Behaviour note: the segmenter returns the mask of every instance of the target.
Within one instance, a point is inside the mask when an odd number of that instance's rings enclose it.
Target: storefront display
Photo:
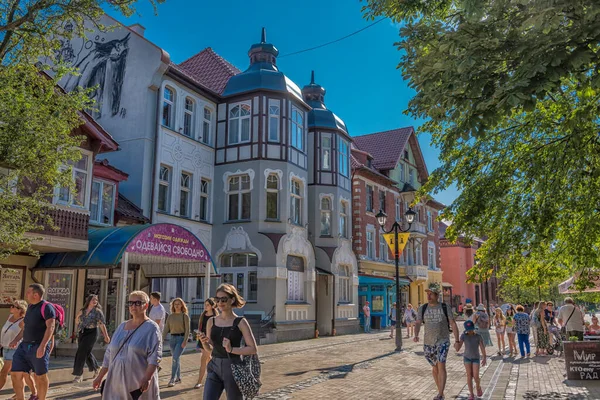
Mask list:
[[[72,310],[74,302],[73,293],[73,272],[67,271],[62,271],[60,272],[49,272],[46,276],[46,291],[45,298],[47,301],[61,305],[65,311],[65,325],[67,328],[67,332],[72,332],[73,316],[73,310]]]

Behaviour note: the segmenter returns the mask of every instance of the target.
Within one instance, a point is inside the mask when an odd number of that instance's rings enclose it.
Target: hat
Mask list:
[[[479,311],[485,311],[485,309],[484,305],[480,303],[477,307],[476,310]]]
[[[424,290],[427,291],[437,294],[440,294],[441,292],[441,288],[439,283],[437,282],[431,282],[428,287],[428,288]]]
[[[466,303],[465,310],[471,310],[473,309],[473,305],[471,303],[468,303],[467,305]]]
[[[475,330],[475,326],[473,321],[469,320],[468,320],[464,322],[464,330],[467,331],[471,331]]]

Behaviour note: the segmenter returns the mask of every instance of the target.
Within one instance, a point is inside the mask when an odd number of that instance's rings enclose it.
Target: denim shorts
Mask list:
[[[480,359],[478,358],[471,358],[463,357],[464,363],[465,364],[480,364]]]
[[[4,358],[5,361],[12,361],[15,353],[16,351],[16,349],[4,348],[2,349]]]

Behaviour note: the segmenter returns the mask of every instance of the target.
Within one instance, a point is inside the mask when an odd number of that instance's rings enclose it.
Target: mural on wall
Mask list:
[[[128,32],[119,38],[108,40],[99,33],[92,38],[74,38],[70,40],[61,40],[61,46],[55,53],[57,59],[77,69],[79,75],[71,75],[66,81],[64,87],[68,92],[78,87],[89,88],[96,87],[90,96],[95,102],[98,110],[95,114],[95,118],[101,118],[104,104],[108,105],[109,112],[112,117],[119,115],[124,118],[126,114],[126,109],[121,107],[121,99],[124,80],[126,72],[129,43],[131,32]],[[72,31],[72,24],[67,22],[64,27],[65,31]]]

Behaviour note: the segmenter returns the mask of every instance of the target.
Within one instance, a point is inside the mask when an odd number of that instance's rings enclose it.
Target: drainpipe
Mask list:
[[[151,196],[149,217],[152,224],[154,221],[155,209],[154,205],[155,201],[156,181],[157,171],[160,160],[159,153],[160,123],[160,112],[161,94],[162,86],[158,88],[156,95],[157,95],[156,108],[155,133],[154,160],[152,174]]]
[[[336,292],[335,287],[336,289],[336,282],[335,275],[336,274],[332,275],[333,284],[332,291],[332,313],[333,311],[332,320],[332,336],[336,336],[335,322],[336,318]]]
[[[318,322],[318,297],[319,299],[318,290],[318,284],[319,276],[317,272],[315,282],[315,318],[314,337],[317,338],[319,337]]]

